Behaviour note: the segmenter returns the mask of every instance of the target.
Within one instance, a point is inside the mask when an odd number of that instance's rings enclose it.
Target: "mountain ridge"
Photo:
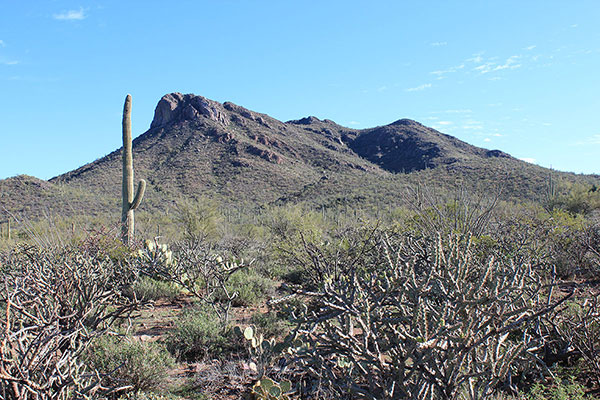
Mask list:
[[[285,122],[229,102],[220,103],[197,95],[174,92],[164,95],[157,104],[150,128],[133,141],[134,165],[137,177],[149,181],[145,207],[149,210],[165,210],[182,199],[213,195],[233,204],[245,203],[255,206],[303,201],[313,204],[336,205],[342,198],[359,206],[372,204],[393,204],[402,190],[421,181],[449,188],[459,179],[471,186],[481,184],[490,192],[499,180],[504,180],[516,198],[537,198],[544,192],[550,170],[521,161],[499,150],[489,150],[472,145],[412,120],[403,118],[386,125],[363,129],[343,127],[331,120],[309,116]],[[87,201],[101,213],[120,198],[121,152],[120,148],[99,159],[48,180],[50,192],[74,193]],[[60,203],[69,199],[54,194],[37,197],[30,193],[21,208],[10,201],[12,211],[22,212],[42,207],[44,199],[51,198]],[[598,176],[579,176],[555,171],[556,179],[598,182]],[[0,193],[19,195],[14,182],[0,181]]]

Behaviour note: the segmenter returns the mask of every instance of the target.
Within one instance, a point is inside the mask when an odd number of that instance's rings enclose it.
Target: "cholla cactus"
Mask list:
[[[156,239],[146,241],[144,249],[138,251],[142,266],[142,272],[147,275],[161,278],[179,285],[183,290],[213,307],[224,327],[227,326],[231,306],[238,293],[231,290],[228,284],[229,278],[236,272],[251,265],[252,261],[248,262],[234,257],[224,257],[216,254],[212,248],[207,248],[202,244],[194,242],[173,243],[172,247],[175,254],[164,244],[160,245]]]

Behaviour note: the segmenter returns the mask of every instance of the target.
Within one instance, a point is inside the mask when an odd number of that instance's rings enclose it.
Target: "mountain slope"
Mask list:
[[[456,138],[436,131],[412,120],[402,119],[388,125],[361,131],[349,140],[348,144],[358,155],[391,172],[408,172],[458,163],[468,164],[476,158],[485,159],[492,157],[512,158],[507,154],[497,150],[487,150],[473,146],[461,141]]]

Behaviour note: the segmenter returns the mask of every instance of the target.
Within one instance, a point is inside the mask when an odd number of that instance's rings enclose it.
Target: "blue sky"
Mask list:
[[[128,92],[133,95],[133,128],[135,137],[148,129],[159,97],[173,91],[198,94],[215,100],[232,102],[285,121],[309,115],[331,119],[344,126],[363,128],[387,124],[401,118],[411,118],[478,146],[501,150],[547,167],[583,173],[600,173],[600,1],[283,1],[22,1],[0,0],[0,179],[22,173],[48,179],[106,155],[121,145],[120,127],[123,99]]]

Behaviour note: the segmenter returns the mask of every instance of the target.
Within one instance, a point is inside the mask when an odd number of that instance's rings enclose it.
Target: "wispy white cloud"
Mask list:
[[[553,54],[544,54],[539,52],[536,44],[531,44],[521,48],[521,49],[506,57],[501,57],[490,55],[484,51],[473,53],[461,62],[451,66],[434,70],[429,73],[437,80],[445,79],[454,73],[466,76],[478,77],[493,81],[498,81],[509,78],[503,72],[515,70],[522,68],[530,69],[548,67],[552,65]],[[554,51],[555,54],[565,49],[559,48]]]
[[[437,124],[440,125],[446,126],[451,125],[454,123],[450,121],[438,121]]]
[[[53,18],[57,20],[66,20],[70,21],[77,20],[81,20],[85,19],[88,15],[85,15],[84,9],[80,7],[78,10],[68,10],[57,14],[53,14]]]
[[[477,66],[476,67],[472,69],[476,71],[477,71],[483,74],[493,71],[494,63],[488,62]]]
[[[377,90],[379,92],[383,92],[387,90],[388,88],[388,87],[384,85],[384,86],[379,87]]]
[[[10,66],[19,64],[19,61],[15,60],[7,60],[9,61],[0,60],[0,64]]]
[[[428,84],[423,84],[416,87],[404,89],[408,92],[421,91],[432,87],[432,83],[426,83]]]
[[[4,41],[2,40],[0,40],[0,47],[6,47],[6,45]]]
[[[491,140],[490,138],[489,138],[484,138],[483,141],[487,143],[492,141]]]
[[[483,61],[483,57],[482,57],[484,53],[482,52],[478,52],[480,53],[474,53],[472,57],[465,60],[467,62],[477,63],[481,63]]]
[[[464,68],[466,64],[462,63],[464,64],[457,65],[444,70],[438,70],[430,72],[430,74],[438,76],[437,80],[438,79],[441,79],[447,74],[456,72]]]
[[[473,70],[478,72],[481,74],[485,74],[498,71],[505,70],[509,69],[510,70],[516,69],[521,67],[523,65],[517,60],[521,59],[521,55],[513,55],[506,59],[503,64],[499,64],[493,61],[488,61],[473,68]]]
[[[499,65],[495,68],[496,72],[497,70],[510,69],[515,69],[521,67],[521,64],[517,63],[520,62],[517,60],[521,59],[521,56],[517,55],[513,55],[506,60],[504,64],[500,65]]]
[[[349,125],[360,125],[360,122],[356,121],[351,121],[350,120]]]
[[[443,41],[444,42],[434,42],[430,43],[430,45],[436,47],[443,46],[447,45],[447,42]]]

